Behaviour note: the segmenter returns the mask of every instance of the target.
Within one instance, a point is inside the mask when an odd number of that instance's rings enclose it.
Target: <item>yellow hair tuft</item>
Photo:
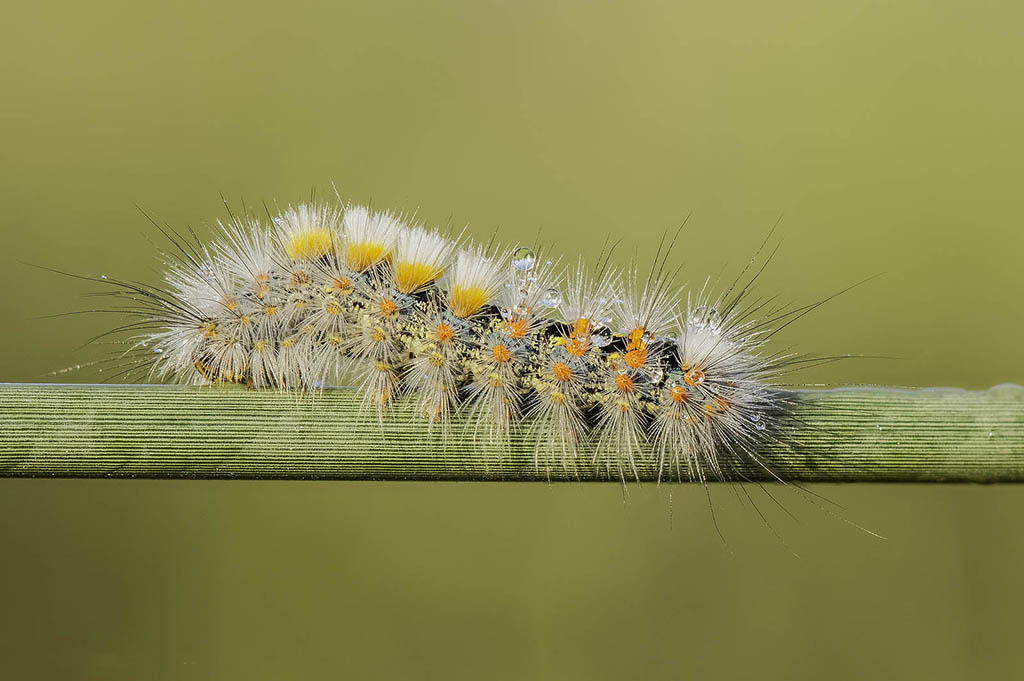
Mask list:
[[[412,293],[438,278],[443,273],[441,269],[426,263],[414,262],[401,262],[396,265],[394,279],[395,285],[400,292],[408,294]]]
[[[451,293],[450,306],[455,315],[461,318],[469,317],[482,309],[488,301],[488,293],[486,289],[478,286],[469,286],[465,287],[455,286]]]
[[[363,271],[383,260],[389,254],[384,243],[380,243],[368,241],[352,243],[347,246],[345,254],[348,266],[357,271]]]
[[[314,229],[290,234],[286,246],[289,257],[294,260],[313,260],[334,253],[335,235],[330,229]]]

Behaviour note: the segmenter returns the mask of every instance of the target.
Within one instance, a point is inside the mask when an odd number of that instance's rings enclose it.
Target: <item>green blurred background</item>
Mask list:
[[[860,2],[476,2],[19,3],[7,9],[0,33],[0,315],[4,327],[0,381],[93,380],[93,374],[49,374],[89,356],[73,349],[113,320],[92,317],[32,318],[88,306],[87,285],[26,267],[23,261],[87,273],[155,280],[154,235],[135,203],[174,225],[203,227],[221,214],[220,193],[234,202],[297,201],[335,182],[346,198],[413,211],[430,223],[469,224],[472,235],[531,240],[539,228],[567,254],[593,254],[604,235],[619,236],[645,260],[658,237],[691,213],[679,259],[690,282],[737,270],[780,216],[783,247],[764,278],[764,290],[807,303],[873,274],[882,274],[791,327],[782,343],[813,352],[885,355],[896,359],[850,361],[807,372],[807,382],[982,387],[1024,380],[1021,186],[1024,182],[1024,51],[1019,40],[1024,11],[1013,3]],[[0,496],[0,678],[81,679],[486,678],[618,679],[643,677],[972,678],[1012,675],[1020,666],[1024,493],[1016,487],[889,486],[813,487],[846,507],[842,515],[889,537],[875,540],[791,491],[775,490],[796,521],[755,493],[782,542],[729,487],[711,490],[724,541],[715,532],[702,489],[692,487],[630,489],[608,486],[2,481]]]

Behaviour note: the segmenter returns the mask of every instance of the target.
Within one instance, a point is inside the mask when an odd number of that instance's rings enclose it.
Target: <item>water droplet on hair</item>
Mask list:
[[[107,280],[108,278],[109,277],[105,274],[101,274],[100,277],[103,280]]]
[[[518,271],[523,272],[527,272],[533,269],[535,265],[536,259],[534,252],[530,249],[525,247],[519,247],[513,254],[512,266]]]
[[[161,354],[165,351],[163,349],[158,347],[153,349],[153,352],[157,354]]]
[[[721,327],[721,317],[718,311],[714,307],[708,306],[701,306],[694,309],[690,316],[691,322],[708,328],[716,332]]]
[[[759,421],[755,424],[755,428],[759,431],[763,431],[766,429],[766,425],[763,421]]]
[[[755,423],[759,422],[761,419],[761,415],[760,413],[756,413],[750,416],[750,420]]]
[[[561,292],[556,288],[550,288],[543,293],[539,301],[539,304],[545,307],[554,308],[559,306],[561,302]]]
[[[591,336],[591,342],[595,347],[602,348],[606,346],[611,342],[608,337],[595,334]]]

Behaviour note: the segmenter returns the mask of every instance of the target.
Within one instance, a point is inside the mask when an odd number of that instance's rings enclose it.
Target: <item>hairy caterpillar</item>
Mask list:
[[[540,247],[483,245],[416,224],[403,215],[347,204],[313,201],[291,206],[266,220],[230,212],[211,243],[158,226],[174,246],[165,255],[165,282],[156,286],[102,277],[133,321],[118,329],[129,333],[124,372],[143,370],[152,379],[198,384],[227,383],[307,392],[356,381],[365,410],[383,423],[396,399],[414,399],[423,418],[444,433],[456,411],[468,414],[477,432],[499,446],[523,430],[536,440],[535,464],[539,470],[571,475],[589,466],[623,482],[638,477],[638,465],[655,465],[660,476],[703,481],[722,478],[731,461],[759,461],[757,451],[786,410],[792,395],[778,386],[778,376],[804,360],[789,352],[769,352],[763,347],[774,332],[814,306],[789,309],[751,293],[760,270],[753,258],[732,285],[716,296],[705,287],[685,295],[669,265],[673,239],[664,238],[653,266],[617,270],[610,265],[608,248],[595,264],[548,258]]]

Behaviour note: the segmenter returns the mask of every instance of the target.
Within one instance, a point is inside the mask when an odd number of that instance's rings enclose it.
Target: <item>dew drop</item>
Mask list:
[[[558,307],[561,302],[561,292],[556,288],[548,288],[542,295],[539,301],[539,304],[545,307],[552,308]]]
[[[763,431],[766,429],[766,425],[763,421],[759,421],[755,424],[755,428],[759,431]]]
[[[718,312],[714,307],[708,306],[701,306],[694,309],[690,316],[690,320],[698,325],[707,327],[716,332],[721,327],[721,318]]]
[[[154,347],[153,352],[157,354],[161,354],[165,351],[161,348],[155,348]]]
[[[755,423],[759,422],[761,419],[761,415],[760,413],[756,413],[751,416],[750,415],[750,420]]]
[[[610,342],[609,338],[605,336],[595,334],[591,336],[591,342],[593,346],[600,348],[607,346]]]
[[[523,272],[527,272],[533,269],[535,265],[536,259],[534,252],[530,249],[525,247],[519,247],[513,254],[512,266],[518,271]]]
[[[103,280],[107,280],[108,278],[109,277],[105,274],[101,274],[100,277]]]

